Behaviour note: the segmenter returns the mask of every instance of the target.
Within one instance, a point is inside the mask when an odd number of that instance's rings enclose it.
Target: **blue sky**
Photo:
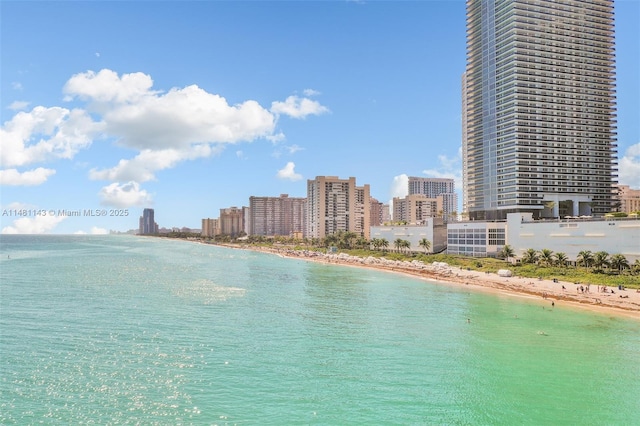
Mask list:
[[[465,67],[465,3],[461,0],[441,1],[333,1],[195,2],[149,1],[62,2],[0,1],[0,116],[1,120],[0,229],[4,233],[95,233],[136,228],[143,207],[154,208],[159,226],[199,228],[203,217],[218,217],[220,208],[247,206],[250,195],[306,197],[306,181],[319,175],[354,176],[359,185],[370,184],[372,196],[383,202],[406,193],[406,176],[452,177],[460,190],[461,100],[460,79]],[[616,1],[618,105],[619,182],[640,189],[640,2],[636,0]],[[80,217],[60,217],[59,210],[81,210]],[[88,216],[84,210],[98,212],[104,209],[108,216]],[[16,216],[16,210],[27,210],[27,217]]]

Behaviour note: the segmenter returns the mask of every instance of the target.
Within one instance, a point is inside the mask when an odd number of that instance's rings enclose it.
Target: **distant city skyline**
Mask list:
[[[452,178],[461,202],[462,142],[461,80],[466,60],[466,2],[457,1],[370,2],[3,2],[0,20],[2,35],[0,91],[1,95],[0,174],[0,231],[4,233],[97,233],[135,229],[144,208],[154,208],[159,226],[201,228],[201,218],[217,216],[221,208],[247,206],[249,197],[306,196],[306,180],[319,176],[355,177],[360,185],[370,185],[371,196],[387,205],[393,197],[406,196],[408,176]],[[620,0],[615,2],[619,183],[640,189],[640,82],[640,2]],[[59,216],[57,211],[97,211],[99,215]]]

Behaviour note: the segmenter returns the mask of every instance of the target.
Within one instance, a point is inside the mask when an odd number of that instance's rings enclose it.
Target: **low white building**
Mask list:
[[[399,225],[377,226],[370,228],[370,232],[371,238],[386,239],[389,243],[389,249],[394,250],[394,242],[398,239],[409,241],[410,245],[409,251],[420,252],[424,252],[424,248],[418,244],[423,239],[427,239],[431,245],[427,253],[438,253],[446,248],[446,226],[441,218],[427,218],[419,225]]]
[[[506,222],[502,221],[468,221],[464,222],[459,222],[449,223],[447,227],[447,253],[476,257],[496,257],[502,250],[505,244],[506,238]]]
[[[513,213],[507,215],[507,242],[513,249],[516,257],[521,257],[527,249],[539,250],[548,249],[556,253],[560,252],[565,253],[570,261],[575,261],[581,251],[589,251],[593,253],[603,251],[610,255],[621,254],[631,263],[640,258],[640,221],[637,217],[631,218],[572,218],[557,220],[533,220],[531,213]]]

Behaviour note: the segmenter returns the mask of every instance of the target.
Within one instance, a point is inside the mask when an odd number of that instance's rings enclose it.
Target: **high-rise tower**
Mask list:
[[[555,217],[604,214],[612,209],[617,172],[615,97],[614,30],[613,0],[467,0],[467,66],[463,81],[463,165],[464,205],[471,219],[504,219],[509,212],[533,212],[535,217]]]

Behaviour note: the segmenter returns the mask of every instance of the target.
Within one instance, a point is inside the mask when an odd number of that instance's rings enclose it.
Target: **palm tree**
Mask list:
[[[540,252],[539,263],[546,265],[544,266],[549,266],[553,265],[553,251],[548,249],[542,249]]]
[[[330,234],[325,236],[324,241],[325,247],[336,246],[339,240],[339,237],[335,234]]]
[[[600,270],[609,265],[608,254],[608,253],[604,251],[600,251],[596,253],[595,252],[593,259],[593,265],[596,270]]]
[[[357,235],[353,232],[348,231],[343,233],[342,232],[341,236],[343,243],[346,248],[351,249],[353,246],[353,241],[357,239]]]
[[[640,259],[636,259],[634,263],[631,267],[633,273],[640,273]]]
[[[376,250],[381,246],[381,240],[377,238],[373,238],[370,242],[371,246],[372,245],[375,251]]]
[[[611,256],[609,260],[610,267],[613,269],[617,269],[619,274],[621,273],[623,269],[627,269],[630,266],[628,261],[623,254],[616,254]]]
[[[562,252],[559,252],[554,255],[555,260],[555,264],[562,267],[566,267],[566,266],[568,259],[567,255],[566,254]]]
[[[431,248],[431,243],[428,239],[424,238],[419,241],[419,246],[423,248],[425,253]]]
[[[398,238],[394,241],[394,245],[395,247],[397,252],[400,252],[400,250],[403,246],[403,240],[399,238]]]
[[[407,240],[402,240],[402,245],[404,250],[405,249],[408,251],[410,251],[411,246],[411,242]]]
[[[537,263],[539,256],[538,257],[538,252],[534,249],[529,248],[531,249],[527,249],[523,255],[522,259],[522,263],[529,263],[533,264]]]
[[[382,240],[381,238],[380,244],[383,249],[383,252],[387,252],[386,251],[389,246],[389,242],[388,240],[383,238]]]
[[[356,241],[356,247],[357,247],[361,249],[368,247],[370,242],[364,237],[363,236],[359,236]]]
[[[506,259],[507,263],[511,257],[514,257],[514,253],[515,255],[513,248],[509,245],[505,245],[501,251],[500,253],[502,257],[503,257]]]
[[[585,267],[589,268],[593,263],[593,254],[591,251],[587,250],[583,250],[578,253],[577,262],[578,265],[582,265]]]

